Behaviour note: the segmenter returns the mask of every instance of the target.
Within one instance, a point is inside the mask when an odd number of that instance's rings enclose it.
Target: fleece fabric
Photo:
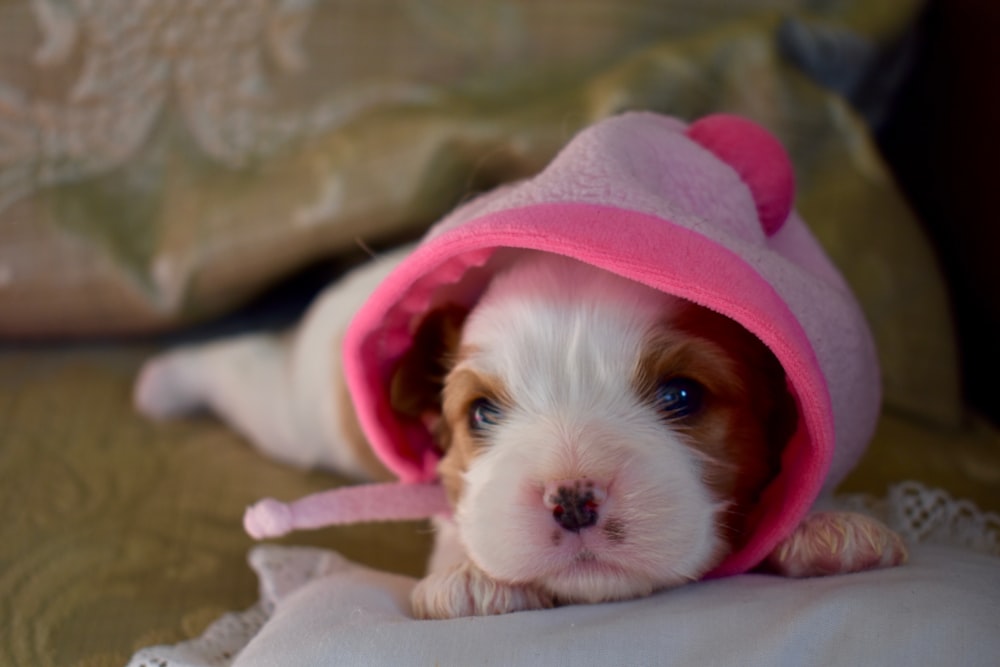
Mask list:
[[[404,482],[434,482],[440,453],[422,423],[394,413],[389,401],[390,380],[422,317],[438,304],[457,300],[473,306],[495,270],[522,249],[558,253],[705,306],[735,320],[765,343],[784,367],[799,410],[798,429],[783,452],[781,473],[768,487],[754,513],[750,538],[711,574],[717,577],[751,570],[799,523],[821,493],[834,487],[856,462],[871,437],[880,407],[880,378],[872,336],[852,292],[794,209],[794,168],[779,142],[759,125],[735,116],[713,114],[689,125],[677,119],[649,113],[629,113],[597,123],[576,136],[539,176],[495,191],[464,204],[430,230],[422,243],[377,289],[352,321],[344,340],[344,368],[362,428],[383,462]]]

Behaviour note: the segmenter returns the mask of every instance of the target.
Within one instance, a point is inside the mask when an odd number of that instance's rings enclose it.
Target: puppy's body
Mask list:
[[[435,432],[444,455],[438,471],[455,508],[454,519],[439,521],[439,541],[427,576],[413,591],[414,611],[423,618],[497,613],[569,603],[630,598],[700,578],[720,562],[742,540],[754,502],[778,469],[781,449],[794,427],[795,410],[779,364],[761,343],[732,321],[665,294],[568,259],[539,253],[526,255],[497,277],[468,316],[426,317],[416,339],[443,342],[430,353],[418,346],[400,366],[401,408],[416,411]],[[285,341],[258,337],[175,353],[146,366],[137,388],[137,404],[145,413],[162,417],[202,405],[219,412],[271,456],[302,465],[324,465],[368,479],[383,472],[361,439],[340,377],[338,343],[352,312],[402,255],[398,253],[372,263],[322,296],[295,336]],[[900,561],[903,545],[874,528],[883,541],[859,540],[848,556],[823,554],[824,572],[858,569]],[[775,569],[797,575],[821,573],[809,565],[818,560],[795,534],[773,558]],[[835,531],[863,524],[847,515],[834,515]],[[808,546],[823,542],[811,523]],[[450,334],[434,329],[444,324],[459,328]]]
[[[373,260],[332,285],[319,296],[294,331],[279,335],[251,334],[204,345],[179,348],[148,361],[142,370],[135,387],[134,400],[140,412],[155,419],[168,419],[198,410],[211,410],[250,440],[255,447],[274,459],[300,467],[318,467],[336,470],[361,480],[381,479],[389,476],[367,446],[354,417],[342,376],[340,341],[354,312],[411,248],[404,247]]]

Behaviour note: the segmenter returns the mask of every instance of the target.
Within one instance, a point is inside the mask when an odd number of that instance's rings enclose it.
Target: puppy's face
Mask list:
[[[455,517],[468,556],[486,573],[502,582],[538,584],[565,602],[586,602],[634,597],[698,578],[720,562],[740,540],[744,516],[773,474],[794,413],[780,367],[763,345],[730,320],[661,293],[566,259],[544,257],[524,263],[498,278],[465,322],[445,380],[438,433],[445,455],[438,470],[455,506]]]

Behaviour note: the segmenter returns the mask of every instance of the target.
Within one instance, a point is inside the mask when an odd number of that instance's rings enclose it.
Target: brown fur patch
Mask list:
[[[453,304],[446,304],[429,312],[415,329],[412,343],[397,365],[390,382],[390,403],[395,411],[402,416],[412,419],[426,419],[428,412],[440,414],[441,393],[451,357],[458,348],[461,334],[461,328],[468,313],[467,308]]]
[[[691,447],[703,456],[705,481],[719,500],[729,502],[730,506],[720,520],[730,543],[738,544],[746,528],[745,519],[765,487],[778,474],[781,451],[794,430],[797,413],[793,400],[787,389],[784,371],[766,346],[736,322],[707,309],[688,303],[680,313],[652,336],[635,374],[634,382],[640,394],[653,398],[660,382],[681,376],[694,380],[706,388],[703,403],[699,412],[672,422]]]
[[[625,541],[626,535],[626,531],[625,522],[619,519],[613,518],[609,518],[602,527],[602,530],[609,541],[615,544],[621,544]]]
[[[472,433],[469,424],[469,410],[477,399],[486,398],[500,405],[511,406],[511,400],[506,388],[499,379],[459,366],[447,376],[443,393],[442,416],[437,435],[439,442],[445,453],[437,469],[452,505],[457,503],[464,489],[463,476],[472,460],[483,447],[481,439]],[[459,359],[466,358],[471,351],[463,350],[458,354]]]
[[[397,365],[390,382],[390,403],[401,418],[434,424],[440,421],[442,387],[450,357],[458,346],[463,322],[469,310],[455,304],[446,304],[430,312],[416,327],[412,344]],[[342,433],[352,452],[365,471],[374,481],[390,480],[394,477],[374,453],[361,428],[345,382],[338,377],[336,396],[343,420]]]

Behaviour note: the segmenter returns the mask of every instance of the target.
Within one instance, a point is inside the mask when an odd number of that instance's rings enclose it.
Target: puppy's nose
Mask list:
[[[554,520],[564,529],[571,532],[576,532],[594,525],[598,519],[600,506],[606,498],[606,491],[602,485],[593,480],[585,479],[549,481],[545,486],[543,499],[546,507],[551,510]]]

